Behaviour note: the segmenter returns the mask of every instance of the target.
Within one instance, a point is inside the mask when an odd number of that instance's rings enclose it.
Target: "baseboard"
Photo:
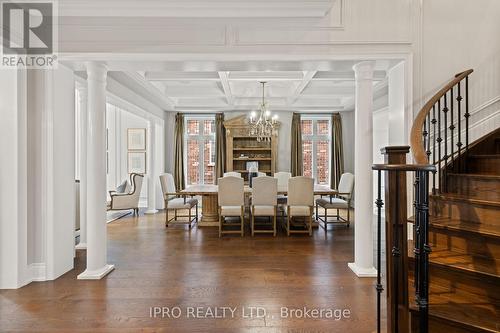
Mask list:
[[[44,263],[33,263],[29,265],[29,270],[31,277],[31,281],[47,281],[46,264]]]

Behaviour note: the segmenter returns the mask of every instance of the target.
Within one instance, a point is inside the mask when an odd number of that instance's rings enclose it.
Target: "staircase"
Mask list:
[[[500,129],[471,144],[467,153],[459,157],[455,154],[440,170],[442,181],[439,185],[442,189],[435,189],[429,198],[429,241],[432,251],[429,258],[429,332],[500,332]],[[418,313],[410,301],[412,332],[418,332]],[[412,286],[414,266],[413,252],[409,251],[409,277]]]

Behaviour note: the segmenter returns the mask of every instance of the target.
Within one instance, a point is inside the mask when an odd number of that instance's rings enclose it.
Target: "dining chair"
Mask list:
[[[309,177],[301,176],[290,178],[288,182],[287,218],[286,229],[288,237],[292,233],[308,233],[310,237],[312,234],[312,217],[314,202],[314,179]],[[293,219],[298,217],[304,217],[305,219],[304,223],[305,229],[293,230],[291,228]]]
[[[235,177],[242,178],[242,177],[241,173],[237,172],[232,172],[233,171],[229,172],[225,172],[223,175],[223,177]]]
[[[244,180],[240,177],[229,176],[218,179],[218,188],[219,222],[219,238],[224,234],[233,234],[240,233],[242,237],[244,234]],[[224,230],[224,227],[228,227],[238,225],[234,223],[227,223],[225,220],[226,217],[239,217],[240,230]]]
[[[111,202],[110,200],[107,205],[107,210],[124,210],[133,209],[134,214],[138,215],[139,211],[139,200],[142,187],[143,181],[144,176],[142,174],[132,173],[130,175],[130,182],[132,185],[132,190],[126,191],[122,193],[115,191],[110,191]]]
[[[253,178],[251,213],[251,232],[253,237],[255,233],[273,233],[273,236],[276,236],[276,222],[277,200],[277,180],[276,178],[265,176]],[[256,229],[255,217],[267,217],[272,218],[272,230],[266,229]]]
[[[160,175],[160,182],[165,203],[166,217],[165,225],[167,228],[172,221],[176,224],[188,224],[191,230],[193,222],[198,222],[198,200],[187,195],[177,192],[174,179],[172,174],[167,173]],[[178,210],[188,210],[188,215],[178,215]],[[169,220],[169,211],[174,210],[174,216]],[[193,218],[192,211],[193,207],[195,207],[195,214]],[[179,220],[179,218],[184,218],[187,217],[187,221],[183,220]]]
[[[334,195],[330,195],[330,199],[320,198],[316,199],[316,219],[320,222],[326,233],[328,224],[334,224],[338,223],[345,224],[349,227],[350,221],[350,206],[354,184],[354,175],[351,173],[345,173],[341,175],[337,191],[338,193]],[[347,220],[340,216],[339,211],[341,209],[347,209]],[[328,215],[328,209],[336,209],[336,215]],[[319,207],[324,208],[324,215],[320,216],[318,212]],[[335,218],[335,220],[328,221],[329,217]]]
[[[276,172],[274,175],[278,182],[278,191],[288,191],[288,181],[292,176],[293,175],[289,172]],[[284,221],[287,201],[287,196],[284,194],[278,194],[278,199],[277,197],[278,204],[279,209],[280,207],[282,221]]]

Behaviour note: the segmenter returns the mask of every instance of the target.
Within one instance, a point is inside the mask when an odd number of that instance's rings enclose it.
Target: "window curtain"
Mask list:
[[[291,128],[291,170],[292,176],[302,176],[303,172],[302,145],[301,120],[301,116],[297,113],[293,113]]]
[[[177,190],[183,190],[185,187],[184,164],[184,115],[180,113],[176,114],[175,122],[174,145],[175,149],[174,154],[174,179]]]
[[[217,113],[215,119],[215,133],[216,155],[215,176],[216,176],[215,180],[215,184],[217,184],[218,178],[222,177],[226,170],[225,164],[226,160],[226,138],[224,124],[224,113]]]
[[[331,121],[332,121],[331,134],[332,135],[331,142],[331,152],[332,160],[330,176],[331,180],[330,181],[332,189],[337,189],[341,176],[344,172],[343,142],[342,135],[342,126],[341,115],[338,113],[333,113]]]

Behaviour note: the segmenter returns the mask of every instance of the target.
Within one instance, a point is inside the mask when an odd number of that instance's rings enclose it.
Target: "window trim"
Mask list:
[[[312,120],[312,134],[304,134],[301,130],[302,142],[307,141],[312,141],[312,163],[311,170],[313,179],[317,185],[319,177],[318,178],[317,157],[316,159],[318,146],[317,148],[318,141],[328,141],[328,150],[331,155],[331,143],[332,126],[331,117],[328,115],[301,115],[301,127],[303,120]],[[328,120],[328,134],[318,134],[317,123],[318,120]],[[332,159],[329,155],[328,164],[328,176],[332,175],[331,174],[331,163]],[[328,184],[331,182],[327,179],[326,183]]]

